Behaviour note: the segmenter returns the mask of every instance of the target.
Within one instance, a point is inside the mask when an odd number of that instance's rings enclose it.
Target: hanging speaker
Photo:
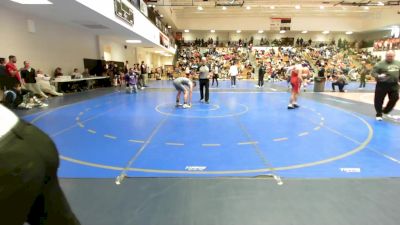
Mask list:
[[[32,20],[27,20],[28,32],[33,33],[37,32],[36,31],[35,22]]]

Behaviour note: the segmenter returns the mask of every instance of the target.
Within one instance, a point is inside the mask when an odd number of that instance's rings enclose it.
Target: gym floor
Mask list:
[[[262,89],[256,89],[253,81],[240,81],[235,89],[229,88],[229,81],[220,81],[219,87],[211,89],[210,104],[200,104],[198,90],[194,92],[192,109],[175,108],[175,92],[170,81],[152,81],[149,88],[136,94],[126,94],[123,88],[108,88],[51,99],[49,110],[17,112],[26,120],[34,124],[51,136],[58,148],[62,159],[59,175],[67,195],[82,224],[289,224],[396,224],[400,217],[395,208],[398,200],[394,191],[400,184],[396,178],[400,176],[400,127],[398,121],[375,122],[373,107],[369,99],[353,97],[373,93],[373,84],[368,84],[366,89],[359,91],[356,82],[346,86],[350,93],[312,93],[310,86],[300,99],[300,109],[286,110],[289,96],[285,82],[269,83]],[[120,175],[127,176],[118,187],[114,181]],[[108,214],[100,213],[107,210]]]

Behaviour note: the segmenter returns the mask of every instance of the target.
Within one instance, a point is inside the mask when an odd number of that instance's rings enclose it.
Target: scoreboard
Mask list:
[[[290,31],[291,29],[291,18],[271,18],[270,30],[280,31],[281,30]]]

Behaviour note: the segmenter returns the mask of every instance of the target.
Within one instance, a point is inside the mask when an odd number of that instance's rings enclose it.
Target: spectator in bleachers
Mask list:
[[[41,89],[39,85],[37,84],[36,79],[36,73],[35,69],[31,67],[29,61],[24,61],[24,67],[21,71],[21,75],[24,82],[24,88],[32,92],[37,95],[41,96],[43,98],[47,99],[48,97]]]

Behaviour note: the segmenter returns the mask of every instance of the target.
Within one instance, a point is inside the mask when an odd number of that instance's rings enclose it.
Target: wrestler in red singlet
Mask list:
[[[291,74],[290,82],[292,86],[292,91],[297,94],[298,92],[299,94],[300,88],[300,81],[298,71],[298,70],[296,67],[292,69]]]

